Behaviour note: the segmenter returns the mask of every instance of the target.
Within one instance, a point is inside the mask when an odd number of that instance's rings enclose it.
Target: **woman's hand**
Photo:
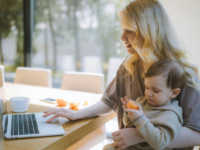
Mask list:
[[[69,109],[63,108],[56,108],[50,109],[46,111],[44,111],[44,113],[43,117],[46,117],[51,115],[54,114],[51,118],[46,121],[49,122],[50,122],[59,116],[64,117],[72,121],[74,120],[81,119],[89,118],[98,116],[106,114],[111,112],[112,110],[108,105],[101,101],[100,101],[96,103],[95,104],[88,107],[87,108],[74,111]]]
[[[138,131],[136,128],[124,128],[126,129],[122,129],[118,131],[116,131],[112,133],[113,139],[115,143],[115,146],[118,148],[115,150],[122,150],[130,146],[135,145],[139,143],[144,142],[144,138],[142,136]]]
[[[51,109],[50,109],[46,111],[42,112],[46,115],[43,115],[44,118],[53,114],[54,114],[51,118],[47,120],[47,123],[53,121],[55,119],[60,116],[63,117],[68,118],[66,119],[72,120],[72,121],[77,119],[77,111],[69,110],[71,109],[59,108],[53,108]]]

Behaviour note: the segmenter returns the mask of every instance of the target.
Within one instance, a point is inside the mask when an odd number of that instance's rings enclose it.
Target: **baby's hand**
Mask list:
[[[127,106],[128,100],[126,96],[123,98],[125,99],[121,98],[121,101],[123,105],[122,104],[123,109],[126,108],[127,108]]]
[[[133,122],[137,119],[143,115],[143,111],[141,105],[137,104],[139,108],[138,110],[134,109],[130,109],[124,108],[124,111],[128,112],[128,115],[131,121]]]

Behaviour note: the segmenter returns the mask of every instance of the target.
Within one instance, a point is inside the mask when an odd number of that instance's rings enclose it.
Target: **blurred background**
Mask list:
[[[23,17],[26,12],[23,0],[0,0],[0,63],[5,66],[5,82],[13,82],[15,75],[15,71],[18,66],[26,66],[28,65],[23,61],[27,58],[29,62],[28,66],[40,68],[50,68],[53,72],[53,87],[60,88],[63,74],[66,71],[81,71],[99,73],[103,73],[105,76],[105,82],[107,86],[114,76],[115,75],[108,75],[108,70],[114,68],[114,69],[110,71],[115,73],[120,63],[127,54],[124,46],[120,39],[121,33],[121,28],[118,16],[118,11],[131,1],[129,0],[44,0],[29,0],[31,5],[30,16],[31,21],[27,22]],[[189,52],[188,59],[193,63],[199,67],[200,35],[200,9],[198,8],[200,5],[200,0],[160,0],[167,12],[174,28],[184,48]],[[31,46],[32,48],[31,53],[27,55],[26,49],[24,47],[24,42],[26,42],[24,26],[29,26],[31,22]],[[109,62],[115,62],[109,67]]]
[[[126,53],[120,40],[121,28],[117,12],[129,2],[128,0],[119,1],[113,0],[53,0],[32,0],[32,15],[30,16],[32,20],[32,50],[30,60],[30,67],[45,68],[50,68],[53,72],[53,87],[60,88],[63,74],[66,71],[84,71],[104,74],[106,82],[107,80],[108,62],[110,57],[119,58],[124,58]],[[26,66],[24,62],[25,53],[24,44],[25,41],[24,36],[24,27],[25,25],[29,26],[23,18],[24,10],[24,4],[23,0],[0,0],[0,56],[1,54],[0,60],[1,64],[5,66],[5,81],[9,82],[13,82],[16,68],[19,66]]]
[[[114,77],[119,66],[127,54],[124,44],[120,39],[122,32],[118,16],[118,12],[132,0],[0,0],[0,65],[4,65],[5,69],[5,82],[14,82],[16,68],[21,66],[52,69],[53,78],[52,83],[53,88],[61,88],[62,78],[65,71],[72,71],[98,73],[104,74],[106,87]],[[173,26],[181,45],[188,53],[188,58],[190,62],[194,64],[200,69],[199,57],[200,53],[200,5],[200,0],[159,0],[165,9]],[[110,126],[106,125],[109,138],[112,138],[111,132],[118,130],[117,119],[110,120]],[[110,139],[107,143],[112,142]],[[94,147],[95,150],[98,148]]]

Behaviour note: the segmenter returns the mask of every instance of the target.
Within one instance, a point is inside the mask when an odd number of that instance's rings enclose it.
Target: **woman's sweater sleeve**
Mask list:
[[[197,131],[200,131],[200,91],[191,87],[187,86],[185,86],[182,90],[179,101],[179,103],[183,110],[183,122],[184,120],[183,126],[190,128]]]
[[[122,63],[119,68],[116,74],[116,76],[108,86],[105,91],[101,99],[101,101],[102,101],[106,104],[116,112],[117,110],[120,94],[120,85],[121,75],[123,68],[123,63]]]

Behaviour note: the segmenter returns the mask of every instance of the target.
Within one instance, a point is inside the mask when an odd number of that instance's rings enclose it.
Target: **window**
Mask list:
[[[6,81],[12,82],[14,78],[14,74],[12,72],[15,72],[16,67],[19,66],[23,66],[23,1],[19,0],[1,0],[0,3],[0,21],[1,19],[0,28],[0,61],[3,66],[4,64],[5,70],[6,72],[10,72],[6,74]]]
[[[52,70],[55,83],[54,86],[60,88],[62,78],[64,71],[83,71],[88,70],[87,62],[89,62],[91,72],[103,73],[106,78],[108,67],[108,61],[110,57],[124,58],[126,52],[123,48],[120,38],[121,34],[121,28],[118,16],[118,12],[130,1],[126,0],[121,1],[109,0],[58,0],[34,0],[33,25],[33,50],[32,54],[31,67],[48,68]],[[23,41],[24,36],[23,19],[23,0],[2,0],[0,3],[0,16],[1,20],[0,31],[0,55],[1,53],[0,62],[5,66],[6,76],[6,82],[12,82],[15,76],[14,72],[18,66],[24,66]]]
[[[99,73],[104,73],[106,77],[108,67],[108,59],[111,57],[124,57],[125,53],[122,49],[122,44],[120,39],[121,33],[121,28],[118,16],[118,11],[129,1],[100,0],[60,0],[35,0],[35,8],[34,17],[35,21],[34,40],[34,50],[32,62],[32,67],[40,67],[52,69],[54,77],[61,78],[65,71],[88,71]]]

